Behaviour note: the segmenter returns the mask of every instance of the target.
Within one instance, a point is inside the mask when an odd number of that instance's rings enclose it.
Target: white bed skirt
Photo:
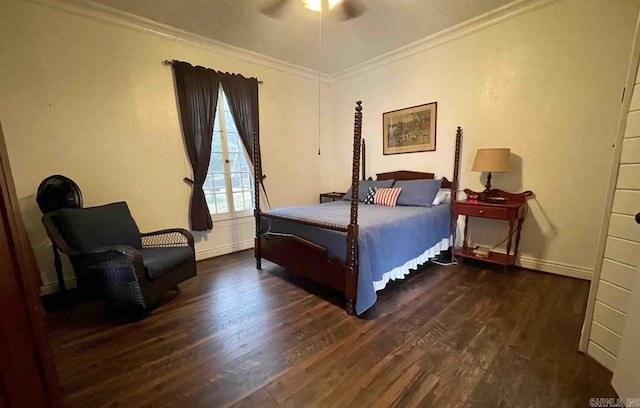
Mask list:
[[[409,274],[411,269],[415,269],[420,265],[424,264],[430,259],[440,254],[440,252],[448,249],[450,245],[450,238],[444,238],[444,239],[417,257],[408,261],[404,264],[391,270],[388,272],[384,273],[381,280],[373,282],[374,290],[377,291],[383,289],[390,280],[403,279]]]

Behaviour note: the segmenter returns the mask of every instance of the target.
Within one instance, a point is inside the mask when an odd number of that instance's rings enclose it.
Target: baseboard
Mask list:
[[[516,262],[516,265],[529,269],[571,277],[591,281],[593,274],[593,269],[572,265],[550,261],[521,256]]]
[[[230,244],[219,247],[202,250],[196,250],[196,260],[198,261],[219,256],[252,248],[254,247],[254,240],[252,239],[250,240],[244,241],[237,243]]]

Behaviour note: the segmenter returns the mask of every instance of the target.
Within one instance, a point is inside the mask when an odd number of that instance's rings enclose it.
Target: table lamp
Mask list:
[[[488,193],[491,189],[491,182],[492,172],[508,172],[510,165],[510,148],[488,148],[486,149],[478,149],[476,155],[472,168],[472,171],[477,172],[488,172],[484,193]]]

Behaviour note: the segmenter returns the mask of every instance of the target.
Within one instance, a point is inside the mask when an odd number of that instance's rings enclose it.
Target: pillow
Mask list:
[[[62,235],[71,247],[81,250],[90,250],[105,246],[118,245],[128,245],[138,249],[142,246],[140,232],[125,202],[117,202],[97,207],[65,209],[58,210],[57,214]]]
[[[395,207],[399,196],[400,196],[402,189],[394,187],[395,188],[378,188],[376,192],[375,191],[374,203],[378,205],[388,206],[391,207]]]
[[[410,206],[416,206],[431,207],[434,200],[440,188],[442,179],[425,179],[421,180],[398,181],[394,186],[402,188],[402,192],[398,198],[397,205]]]
[[[440,205],[441,203],[450,202],[451,196],[451,190],[449,189],[440,189],[436,195],[432,203],[433,207],[434,206]]]
[[[358,194],[358,201],[362,203],[365,199],[368,192],[369,187],[388,188],[392,186],[395,180],[391,179],[389,180],[383,180],[379,181],[369,180],[359,181]],[[343,200],[350,201],[352,192],[350,187],[347,192],[343,197]]]
[[[366,204],[375,204],[375,199],[376,191],[379,189],[376,187],[369,187],[368,192],[363,203]]]

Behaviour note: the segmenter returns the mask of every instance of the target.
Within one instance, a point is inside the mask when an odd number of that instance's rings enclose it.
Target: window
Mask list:
[[[203,187],[207,203],[211,214],[225,214],[235,216],[249,215],[254,207],[254,183],[252,170],[250,166],[247,154],[241,141],[225,96],[220,86],[212,143],[211,155],[207,177]]]

